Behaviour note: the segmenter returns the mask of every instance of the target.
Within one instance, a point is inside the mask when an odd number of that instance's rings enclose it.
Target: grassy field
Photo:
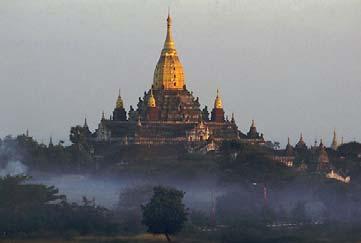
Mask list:
[[[103,242],[108,243],[158,243],[167,242],[166,238],[162,235],[141,234],[134,236],[127,236],[105,237],[93,237],[91,236],[77,237],[71,240],[49,239],[38,239],[24,240],[26,239],[18,240],[0,240],[1,243],[99,243]],[[208,240],[204,241],[194,239],[190,239],[181,237],[172,237],[172,242],[179,243],[217,243]]]

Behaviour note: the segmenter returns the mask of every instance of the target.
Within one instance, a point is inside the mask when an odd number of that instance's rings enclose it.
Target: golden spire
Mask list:
[[[172,19],[168,11],[167,24],[167,32],[166,37],[162,51],[154,72],[153,85],[154,89],[178,90],[182,90],[184,87],[184,74],[183,67],[180,61],[175,48],[175,44],[172,33]]]
[[[168,7],[167,25],[167,32],[166,39],[164,45],[164,49],[175,49],[175,45],[172,34],[172,19],[170,15],[170,11]]]
[[[288,137],[288,145],[290,145],[290,137]]]
[[[301,131],[300,136],[300,141],[304,142],[303,141],[303,135]]]
[[[149,98],[148,101],[148,107],[152,107],[155,108],[156,106],[156,101],[153,94],[153,89],[151,89],[151,93]]]
[[[221,98],[219,95],[219,91],[217,88],[217,94],[214,104],[214,108],[217,109],[223,109],[223,106]]]
[[[124,107],[124,103],[121,97],[120,93],[120,89],[119,88],[119,92],[116,103],[116,108],[118,109],[122,109]]]

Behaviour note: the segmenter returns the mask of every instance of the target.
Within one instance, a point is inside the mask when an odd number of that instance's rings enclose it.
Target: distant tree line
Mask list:
[[[89,152],[78,144],[72,144],[68,146],[65,146],[63,141],[59,141],[59,143],[46,145],[38,142],[30,136],[24,134],[16,137],[6,136],[4,139],[0,140],[0,166],[5,164],[6,162],[11,161],[18,160],[33,169],[44,170],[69,170],[73,171],[77,169],[87,169],[95,167],[93,159],[89,154]]]
[[[111,234],[117,232],[117,225],[112,219],[110,211],[104,208],[97,206],[91,201],[83,197],[83,202],[81,205],[74,203],[69,203],[64,195],[60,195],[56,188],[38,184],[31,184],[27,183],[29,176],[18,176],[12,176],[0,177],[0,238],[15,237],[29,237],[58,235],[63,236],[68,236],[88,234]]]

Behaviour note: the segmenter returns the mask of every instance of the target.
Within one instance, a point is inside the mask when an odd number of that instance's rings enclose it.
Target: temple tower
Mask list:
[[[300,138],[298,142],[295,147],[295,148],[298,152],[302,151],[306,151],[307,150],[307,146],[305,142],[304,141],[303,135],[301,132],[300,137]]]
[[[334,130],[333,135],[333,140],[332,141],[331,148],[336,151],[339,145],[338,144],[336,132],[336,130]]]
[[[150,95],[148,100],[147,109],[147,120],[151,121],[155,121],[159,120],[159,109],[157,107],[155,98],[153,94],[153,90],[151,89]]]
[[[222,100],[220,96],[219,95],[219,91],[217,88],[217,93],[214,104],[214,107],[211,113],[211,121],[214,122],[223,122],[225,121],[224,117],[224,113]]]
[[[124,103],[122,99],[120,93],[120,89],[119,92],[116,102],[116,105],[114,110],[113,113],[113,120],[120,121],[126,121],[127,119],[126,111],[125,111],[124,107]]]
[[[294,156],[294,149],[290,143],[290,139],[288,136],[288,141],[285,151],[285,155],[288,156]]]
[[[172,19],[168,13],[167,24],[167,33],[165,42],[159,59],[154,72],[153,83],[153,88],[156,90],[164,89],[165,90],[184,90],[185,80],[183,67],[179,59],[175,46],[172,33]]]
[[[329,158],[328,154],[326,150],[326,148],[323,144],[322,140],[321,138],[318,150],[318,163],[317,170],[320,171],[328,171],[330,168]]]
[[[155,119],[155,117],[148,117],[152,110],[156,110],[148,106],[148,102],[150,93],[153,92],[153,97],[156,101],[156,107],[158,110],[158,120],[164,122],[177,122],[198,123],[202,115],[202,114],[198,97],[194,97],[192,92],[187,90],[185,84],[184,71],[176,50],[172,34],[172,19],[168,13],[167,24],[167,33],[162,51],[154,72],[153,83],[151,89],[144,94],[144,98],[139,100],[137,112],[143,120]]]
[[[253,119],[252,121],[248,134],[247,132],[247,137],[250,138],[260,138],[260,136],[255,125],[255,121]]]
[[[87,123],[87,118],[85,117],[84,121],[84,125],[83,126],[84,132],[86,136],[90,136],[91,134],[89,127]]]

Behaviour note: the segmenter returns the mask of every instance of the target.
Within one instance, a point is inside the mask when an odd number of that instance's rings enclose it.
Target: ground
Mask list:
[[[104,237],[96,237],[90,236],[82,237],[78,237],[72,240],[45,239],[21,240],[0,240],[1,243],[64,243],[97,243],[101,242],[110,243],[150,243],[167,242],[166,238],[162,235],[144,234],[140,234],[135,236],[126,236]],[[172,237],[173,242],[178,243],[176,242],[189,243],[216,243],[214,242],[207,240],[201,240],[179,237]]]

